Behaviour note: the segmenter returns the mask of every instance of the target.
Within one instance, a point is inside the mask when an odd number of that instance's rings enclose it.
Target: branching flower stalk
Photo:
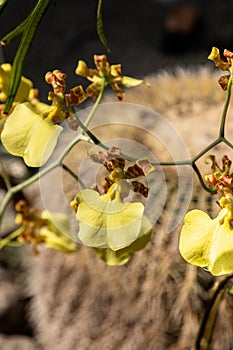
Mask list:
[[[98,257],[110,265],[120,265],[126,263],[134,252],[144,248],[151,238],[152,225],[144,213],[144,205],[141,201],[125,202],[131,190],[147,198],[149,188],[137,179],[145,177],[157,166],[191,166],[204,190],[213,193],[220,192],[223,196],[218,202],[221,209],[217,217],[212,220],[205,212],[194,210],[186,214],[180,237],[180,253],[188,263],[208,269],[213,276],[228,275],[217,283],[209,304],[202,319],[193,350],[209,349],[217,309],[227,283],[233,276],[233,266],[232,262],[233,252],[232,224],[233,220],[233,176],[230,172],[231,161],[227,156],[223,156],[223,168],[219,167],[214,156],[209,156],[212,161],[212,173],[203,177],[196,163],[202,157],[217,145],[223,142],[233,150],[233,144],[225,138],[225,126],[231,95],[233,68],[233,53],[227,50],[223,51],[227,61],[221,60],[218,48],[213,48],[209,57],[221,70],[227,70],[231,73],[220,78],[220,84],[226,92],[225,100],[218,137],[191,159],[168,161],[151,161],[147,159],[136,159],[126,154],[116,147],[110,147],[96,137],[88,128],[103,98],[106,85],[110,85],[120,101],[123,99],[124,91],[120,85],[127,87],[136,86],[145,82],[121,74],[121,64],[110,65],[105,55],[94,55],[95,69],[89,68],[84,61],[79,61],[76,73],[87,78],[91,82],[85,93],[80,85],[65,93],[65,74],[59,70],[47,73],[48,82],[55,88],[48,96],[53,105],[42,107],[38,100],[37,106],[30,101],[28,96],[24,102],[16,100],[22,77],[23,64],[41,19],[52,1],[48,0],[39,0],[32,11],[15,29],[2,38],[1,44],[5,45],[18,36],[22,36],[19,46],[14,58],[9,87],[5,105],[5,113],[11,116],[1,118],[2,134],[2,143],[7,150],[14,155],[23,157],[26,165],[35,166],[25,161],[31,147],[33,157],[40,152],[43,153],[57,128],[56,140],[48,153],[50,157],[55,145],[62,128],[59,124],[75,115],[81,129],[77,136],[63,151],[56,160],[31,177],[12,187],[3,164],[0,160],[0,168],[7,192],[0,205],[0,223],[8,205],[16,193],[26,188],[56,168],[61,167],[71,175],[76,181],[80,181],[78,176],[63,161],[75,145],[82,141],[97,145],[107,152],[99,151],[89,154],[91,160],[103,165],[110,174],[104,178],[102,188],[89,189],[83,188],[70,203],[79,224],[79,231],[77,235],[82,242],[93,249]],[[9,244],[22,244],[13,240],[20,237],[22,242],[30,242],[35,246],[43,241],[48,247],[67,252],[74,252],[77,248],[77,244],[64,237],[64,232],[54,229],[53,223],[44,211],[40,216],[25,203],[19,208],[16,223],[22,226],[0,241],[0,249]],[[96,99],[84,123],[76,115],[74,105],[83,101],[87,96]],[[108,45],[103,32],[102,13],[102,0],[98,0],[97,25],[99,37],[108,50]],[[16,132],[12,138],[12,124],[15,128],[19,116],[28,114],[25,122],[17,124],[23,128],[27,123],[26,137],[21,140]],[[42,165],[48,160],[38,157],[38,166]],[[8,1],[4,0],[0,5],[0,13]],[[64,229],[67,225],[68,218],[62,217]],[[43,128],[43,142],[39,139]],[[20,152],[16,153],[12,149],[18,147]],[[126,160],[134,164],[127,167]],[[41,150],[37,147],[40,142]]]
[[[15,186],[12,186],[5,196],[0,206],[0,220],[1,220],[5,211],[7,206],[15,194],[20,191],[32,184],[40,178],[47,174],[54,169],[60,166],[63,166],[63,161],[66,156],[76,144],[83,140],[83,136],[85,133],[89,137],[91,142],[97,145],[106,150],[110,148],[102,142],[88,129],[88,125],[89,125],[98,107],[102,100],[104,94],[106,81],[103,77],[101,85],[100,92],[85,122],[83,124],[78,118],[78,122],[83,131],[67,146],[67,147],[63,152],[58,159],[48,166],[44,168],[38,173],[27,179],[21,183]],[[178,160],[166,162],[160,161],[151,161],[152,166],[182,166],[187,165],[191,166],[197,175],[200,182],[203,188],[207,191],[212,193],[216,191],[207,187],[197,166],[195,162],[215,146],[222,142],[226,143],[229,147],[233,148],[233,145],[225,138],[224,133],[224,128],[231,95],[232,79],[232,75],[228,83],[226,97],[223,111],[222,116],[219,137],[209,145],[205,148],[197,155],[191,159],[183,160]],[[130,161],[135,162],[136,159],[127,155],[128,154],[121,153],[121,156]],[[67,165],[64,169],[69,171]],[[75,112],[73,108],[71,112]],[[69,173],[73,176],[72,172]],[[77,176],[75,176],[75,177],[77,181]]]
[[[224,106],[222,115],[220,129],[219,134],[219,138],[223,140],[225,140],[225,123],[228,109],[231,97],[232,79],[233,72],[231,72],[228,82],[227,87],[226,97]]]

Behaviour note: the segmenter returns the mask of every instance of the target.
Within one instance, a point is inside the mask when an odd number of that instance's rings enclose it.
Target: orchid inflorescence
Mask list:
[[[148,196],[149,188],[141,179],[146,178],[150,172],[154,170],[153,163],[146,159],[136,159],[127,166],[127,161],[118,147],[112,147],[106,152],[100,149],[88,152],[89,159],[103,166],[109,174],[102,179],[102,183],[90,188],[81,190],[71,202],[71,206],[75,214],[79,227],[77,238],[78,242],[92,248],[98,256],[109,265],[120,265],[127,262],[134,252],[144,247],[150,239],[152,230],[152,224],[145,214],[143,201],[133,201],[128,200],[130,192],[139,193],[143,198]],[[80,59],[75,72],[87,78],[91,83],[85,90],[80,84],[66,92],[66,74],[58,69],[47,73],[45,77],[46,82],[51,85],[52,90],[48,95],[49,105],[39,101],[37,92],[29,79],[22,77],[15,100],[8,115],[1,114],[4,120],[1,135],[1,140],[3,145],[9,153],[23,158],[27,166],[38,167],[46,164],[53,152],[59,136],[63,130],[62,123],[67,122],[70,127],[76,130],[81,126],[81,135],[89,130],[80,121],[74,107],[89,98],[97,98],[97,106],[100,102],[105,88],[108,84],[121,101],[124,93],[121,86],[133,87],[146,82],[122,75],[120,64],[110,65],[105,55],[94,55],[95,68],[89,68],[85,62]],[[210,155],[207,159],[212,161],[211,169],[212,173],[205,176],[202,181],[209,184],[210,191],[220,193],[222,197],[217,202],[220,207],[220,212],[216,218],[212,219],[205,213],[199,210],[193,210],[184,217],[184,225],[181,231],[179,249],[183,258],[192,264],[208,269],[214,275],[228,274],[233,272],[233,178],[230,172],[231,162],[227,156],[223,156],[223,166],[220,168],[214,155]],[[48,233],[54,233],[49,245],[55,248],[56,244],[51,243],[56,239],[60,242],[56,249],[70,251],[76,250],[67,236],[62,243],[60,230],[52,229],[47,219],[37,216],[28,209],[29,216],[25,216],[25,212],[17,216],[16,222],[24,229],[19,232],[18,240],[30,242],[35,247],[42,242],[48,245]],[[213,48],[209,57],[220,69],[229,71],[228,75],[221,77],[219,82],[223,90],[229,91],[231,87],[231,81],[233,53],[228,50],[224,51],[225,61],[221,58],[218,48]],[[1,100],[3,107],[6,99],[11,73],[11,67],[8,63],[0,67],[0,76]],[[201,152],[199,156],[189,162],[195,170],[194,164],[197,159],[211,149],[212,145]],[[93,134],[87,132],[92,142],[96,140]],[[223,140],[222,134],[213,146]],[[95,115],[91,111],[91,118]],[[207,190],[209,185],[204,185]]]

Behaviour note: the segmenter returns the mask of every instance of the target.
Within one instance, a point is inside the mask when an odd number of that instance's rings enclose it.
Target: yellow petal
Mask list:
[[[140,237],[141,222],[144,209],[143,203],[124,203],[119,200],[121,199],[107,200],[103,199],[96,191],[90,190],[82,190],[76,198],[79,203],[78,209],[76,215],[80,228],[78,236],[83,243],[89,246],[101,248],[105,248],[109,247],[113,250],[119,250],[131,244]]]
[[[76,74],[82,76],[87,77],[89,74],[89,69],[86,64],[83,60],[79,60],[78,63],[78,65],[75,71]]]
[[[209,261],[209,270],[213,275],[217,276],[225,274],[233,273],[233,229],[230,225],[226,219],[225,219],[224,223],[220,225],[217,221],[216,229],[213,236],[210,249]]]
[[[149,220],[145,215],[142,219],[142,224],[140,232],[140,238],[133,242],[132,244],[125,248],[115,251],[109,248],[105,249],[93,248],[95,252],[96,255],[108,265],[111,266],[119,266],[124,264],[128,262],[131,257],[133,253],[144,248],[150,240],[152,231],[152,226]]]
[[[43,211],[41,215],[41,219],[47,219],[48,221],[47,227],[42,227],[40,231],[40,235],[42,236],[45,243],[47,247],[67,253],[75,252],[78,248],[77,244],[69,238],[70,234],[70,226],[69,219],[67,215],[63,213],[52,212],[48,211]]]
[[[145,82],[142,80],[136,79],[131,77],[125,76],[123,76],[122,79],[122,84],[127,87],[134,87],[139,85]]]
[[[62,126],[54,125],[50,119],[44,119],[37,122],[34,126],[32,130],[31,137],[27,146],[24,151],[24,160],[27,165],[33,167],[39,167],[45,164],[51,155],[57,143],[57,140],[62,130]]]
[[[119,266],[123,265],[127,263],[131,257],[131,256],[130,252],[124,251],[123,250],[125,249],[117,250],[119,251],[114,251],[109,248],[93,248],[97,257],[104,261],[108,266]]]
[[[184,225],[181,232],[180,236],[179,249],[182,256],[186,261],[196,266],[205,267],[209,266],[209,245],[211,241],[215,228],[216,222],[209,217],[206,213],[199,210],[192,210],[185,216],[184,221]]]
[[[79,229],[78,236],[81,241],[87,246],[104,248],[108,247],[107,242],[107,230],[106,217],[105,212],[107,203],[105,200],[101,199],[99,195],[96,191],[87,189],[82,191],[77,195],[76,200],[79,203],[78,208],[76,215],[76,218],[79,223]]]
[[[61,233],[65,235],[70,236],[70,222],[68,217],[66,214],[58,212],[53,212],[46,210],[44,210],[41,214],[41,218],[44,219],[48,220],[48,225],[50,229],[54,232]]]
[[[71,253],[77,251],[78,246],[77,245],[77,244],[70,239],[69,240],[66,236],[57,234],[45,227],[43,227],[40,231],[40,235],[42,236],[47,247],[50,248],[67,253]]]
[[[0,99],[1,101],[5,101],[7,97],[9,87],[10,83],[11,75],[12,68],[10,64],[6,63],[0,66]],[[32,82],[28,79],[22,76],[21,80],[15,99],[16,102],[24,102],[28,98],[30,90],[33,86]]]
[[[121,78],[121,64],[117,64],[115,65],[111,65],[111,74],[113,77],[117,77]]]
[[[228,62],[224,61],[221,59],[219,49],[215,47],[213,47],[211,52],[209,56],[208,55],[208,59],[214,61],[216,67],[220,68],[222,70],[229,70],[230,66]]]
[[[59,135],[62,130],[62,127],[53,124],[51,120],[47,118],[43,119],[41,112],[47,105],[40,104],[39,109],[38,110],[29,103],[23,103],[18,105],[17,105],[6,121],[1,136],[2,143],[8,152],[14,155],[23,157],[26,164],[32,167],[38,167],[43,165],[47,161],[54,149]]]
[[[109,247],[113,250],[118,250],[128,246],[140,237],[140,233],[142,220],[144,209],[143,204],[138,202],[134,203],[123,203],[116,199],[111,202],[109,202],[107,218],[107,228],[108,230],[107,235],[107,239]]]

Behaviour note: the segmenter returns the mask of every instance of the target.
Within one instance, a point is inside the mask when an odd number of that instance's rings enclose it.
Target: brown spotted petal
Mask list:
[[[52,86],[55,94],[62,93],[64,93],[66,89],[66,85],[65,81],[66,77],[66,74],[60,70],[57,69],[52,72],[47,72],[45,76],[45,78],[46,82]]]
[[[226,74],[228,75],[225,75],[221,76],[218,80],[218,82],[221,87],[223,91],[226,91],[228,86],[228,82],[230,77],[230,75]]]
[[[87,99],[87,95],[84,91],[82,86],[80,85],[75,87],[71,89],[70,88],[70,92],[64,96],[65,100],[65,104],[69,106],[76,105],[80,104],[81,103],[85,100]]]
[[[149,190],[147,186],[146,186],[142,183],[138,181],[132,181],[131,184],[133,188],[133,191],[141,194],[146,198],[148,197],[148,194]]]
[[[104,165],[107,169],[110,173],[111,172],[116,169],[121,169],[123,170],[125,166],[125,159],[121,158],[115,158],[108,160]]]
[[[115,156],[120,156],[121,152],[121,149],[118,147],[114,146],[112,147],[107,151],[108,155],[112,156],[110,157]]]
[[[89,152],[88,150],[88,155],[91,160],[95,162],[100,164],[104,164],[104,163],[108,162],[108,157],[106,153],[100,150],[96,150],[94,151],[90,150]]]
[[[148,159],[140,159],[142,160],[137,160],[135,164],[127,169],[125,173],[126,177],[124,178],[134,178],[142,176],[147,176],[150,172],[154,170],[154,168],[150,163]]]

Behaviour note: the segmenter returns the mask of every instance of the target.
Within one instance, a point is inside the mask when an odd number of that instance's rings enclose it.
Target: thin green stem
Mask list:
[[[77,176],[69,167],[64,164],[62,164],[62,168],[66,171],[78,182],[79,180],[78,174]]]
[[[206,153],[218,144],[222,142],[223,142],[223,138],[222,137],[218,137],[218,138],[206,147],[194,157],[193,157],[191,161],[193,164]]]
[[[155,166],[179,166],[188,165],[192,165],[192,163],[190,159],[185,159],[187,160],[179,160],[163,162],[164,161],[152,161],[151,164]],[[138,159],[133,160],[135,161]]]
[[[230,101],[231,96],[232,78],[232,72],[231,74],[228,83],[226,97],[223,110],[221,121],[220,129],[219,133],[219,137],[224,138],[225,128],[225,123],[228,109]]]
[[[39,172],[29,178],[17,185],[11,187],[6,194],[2,201],[0,205],[0,223],[3,216],[7,206],[15,194],[20,191],[27,187],[36,181],[41,177],[45,175],[60,165],[60,159],[59,159],[53,163],[49,166],[41,170],[41,172]]]
[[[86,187],[83,182],[79,179],[78,175],[75,174],[69,167],[64,164],[62,164],[62,168],[66,171],[80,184],[82,188],[85,188]]]
[[[91,110],[91,111],[88,116],[84,124],[87,129],[89,125],[99,105],[100,104],[104,94],[106,82],[106,78],[104,76],[102,79],[101,85],[100,92]]]
[[[28,21],[29,17],[29,16],[18,25],[10,32],[6,34],[2,39],[1,37],[1,45],[4,46],[10,44],[10,42],[20,35],[21,34],[22,34],[25,29],[25,27]]]
[[[229,141],[224,137],[223,141],[221,142],[223,142],[231,148],[233,149],[233,146],[231,142]]]
[[[90,141],[91,141],[96,145],[98,145],[104,149],[107,150],[109,149],[109,146],[106,145],[97,138],[85,125],[79,118],[78,121],[78,122],[84,133],[88,135],[90,139]],[[74,145],[77,141],[74,140],[79,140],[80,136],[79,134],[76,139],[74,139],[72,143],[74,143]]]
[[[226,276],[225,278],[220,281],[219,281],[211,298],[205,312],[197,334],[197,336],[193,347],[192,350],[203,350],[202,343],[205,338],[205,336],[207,329],[211,312],[216,305],[216,301],[220,302],[220,298],[218,298],[218,297],[225,287],[228,281],[232,278],[233,278],[233,274]],[[210,342],[212,333],[213,331],[213,322],[212,324],[212,330],[208,329],[208,333],[211,332],[211,333],[208,337],[208,343]],[[208,350],[209,346],[207,343],[207,347],[204,348]]]
[[[193,162],[192,167],[198,177],[200,183],[203,188],[207,191],[213,194],[214,192],[215,194],[217,190],[214,188],[210,188],[206,185],[200,172],[196,164],[194,163]]]
[[[21,235],[24,231],[26,229],[22,226],[20,227],[12,233],[7,236],[7,237],[0,240],[0,249],[1,249],[7,245],[9,244],[9,242]]]

